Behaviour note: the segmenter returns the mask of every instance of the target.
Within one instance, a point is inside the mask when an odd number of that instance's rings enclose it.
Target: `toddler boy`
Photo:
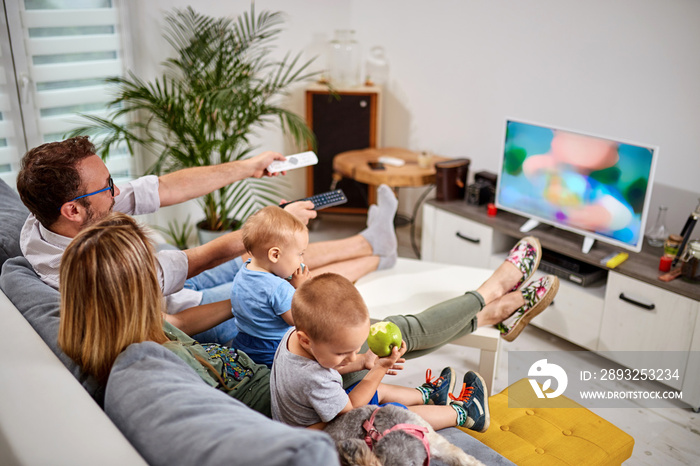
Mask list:
[[[325,273],[309,279],[296,292],[292,301],[292,311],[296,328],[288,330],[277,349],[271,372],[272,413],[274,418],[290,425],[321,429],[338,415],[367,404],[400,403],[423,417],[435,430],[458,425],[482,432],[488,428],[489,416],[485,384],[478,374],[469,371],[465,376],[460,397],[452,397],[453,371],[447,367],[435,384],[428,381],[417,389],[381,383],[383,378],[401,368],[406,347],[403,341],[401,348],[394,347],[390,356],[379,358],[369,351],[363,354],[357,354],[369,333],[370,322],[368,310],[357,289],[346,279],[337,274]],[[370,370],[365,377],[347,392],[342,385],[342,374],[364,369]]]

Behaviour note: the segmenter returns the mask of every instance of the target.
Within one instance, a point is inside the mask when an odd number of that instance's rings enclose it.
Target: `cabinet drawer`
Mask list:
[[[552,304],[540,314],[532,320],[532,324],[585,348],[593,351],[597,349],[604,306],[605,286],[591,287],[583,287],[561,280],[559,290]],[[538,272],[534,277],[540,277],[542,273]]]
[[[432,236],[428,241],[432,241],[432,257],[426,259],[437,262],[488,268],[493,244],[493,229],[465,218],[440,210],[435,209],[433,217]]]
[[[696,316],[695,301],[690,299],[614,272],[609,272],[605,301],[605,306],[598,351],[615,351],[613,359],[626,366],[636,368],[650,367],[654,362],[648,360],[650,353],[644,355],[636,352],[654,352],[673,351],[681,360],[672,362],[684,368],[687,360],[687,352],[690,348]],[[666,355],[659,353],[659,364],[663,364]],[[669,385],[679,389],[682,381]]]

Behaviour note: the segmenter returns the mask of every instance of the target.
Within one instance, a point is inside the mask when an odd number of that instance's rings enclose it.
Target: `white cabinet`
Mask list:
[[[426,204],[423,209],[423,227],[421,256],[422,260],[460,265],[489,268],[492,251],[502,250],[505,243],[501,235],[495,236],[492,228]]]
[[[697,312],[697,301],[676,294],[641,282],[611,271],[608,276],[603,321],[601,328],[598,351],[613,351],[605,356],[628,367],[641,368],[667,367],[671,365],[680,369],[681,374],[685,371],[694,331]],[[667,384],[677,389],[682,389],[682,380],[672,380]],[[652,361],[656,357],[658,361]]]
[[[632,351],[644,349],[650,351],[688,351],[692,339],[697,311],[697,301],[692,300],[611,271],[608,276],[605,298],[605,309],[598,351]]]
[[[603,285],[587,288],[561,280],[559,291],[550,307],[533,319],[531,323],[539,327],[589,350],[597,351],[603,313],[605,288]]]

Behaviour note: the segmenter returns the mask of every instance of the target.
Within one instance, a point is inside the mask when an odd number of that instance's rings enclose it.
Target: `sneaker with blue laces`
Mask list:
[[[488,397],[486,385],[482,377],[477,372],[469,371],[464,375],[462,391],[458,397],[450,396],[452,400],[450,404],[460,406],[466,414],[466,418],[457,423],[461,426],[479,432],[485,432],[488,428],[490,424],[490,419]]]
[[[426,382],[420,387],[428,393],[429,400],[428,404],[441,405],[448,405],[450,399],[449,397],[454,388],[456,381],[455,371],[450,367],[445,367],[442,371],[439,377],[435,380],[431,382],[431,369],[426,369]]]

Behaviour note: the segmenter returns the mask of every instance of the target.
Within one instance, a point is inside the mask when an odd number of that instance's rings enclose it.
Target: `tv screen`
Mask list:
[[[496,195],[496,203],[498,207],[557,227],[576,232],[590,239],[589,247],[595,239],[636,251],[641,251],[658,147],[639,144],[509,119],[506,123],[502,160]]]

